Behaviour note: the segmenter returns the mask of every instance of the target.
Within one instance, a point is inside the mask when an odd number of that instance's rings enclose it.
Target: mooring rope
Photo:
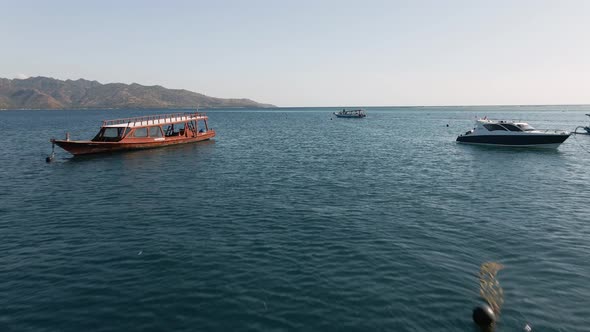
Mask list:
[[[590,153],[590,150],[583,145],[577,138],[578,135],[576,134],[585,134],[583,133],[578,133],[574,132],[573,135],[576,142],[579,146],[581,148],[585,151],[585,152]],[[577,131],[577,128],[576,129]]]

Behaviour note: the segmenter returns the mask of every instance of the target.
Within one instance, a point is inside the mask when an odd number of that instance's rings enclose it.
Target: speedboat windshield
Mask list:
[[[535,129],[535,128],[526,123],[516,123],[516,127],[517,126],[524,131],[534,131]]]

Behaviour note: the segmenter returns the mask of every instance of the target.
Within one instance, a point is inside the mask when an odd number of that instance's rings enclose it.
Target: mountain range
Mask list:
[[[269,108],[277,106],[259,103],[249,99],[228,99],[212,97],[182,89],[168,89],[161,86],[146,86],[135,83],[130,84],[116,83],[102,84],[96,81],[91,81],[83,79],[73,80],[61,80],[45,77],[33,77],[24,79],[10,79],[0,78],[0,109],[95,109],[112,108],[116,109],[125,108],[193,108]]]

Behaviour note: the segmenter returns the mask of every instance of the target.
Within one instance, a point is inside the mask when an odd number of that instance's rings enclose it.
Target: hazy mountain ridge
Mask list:
[[[73,80],[61,80],[45,77],[33,77],[25,79],[10,79],[0,78],[0,109],[71,109],[80,108],[84,109],[99,108],[210,108],[234,107],[239,108],[245,107],[264,108],[276,107],[272,105],[259,103],[249,99],[228,99],[212,97],[182,89],[168,89],[161,86],[145,86],[135,83],[130,84],[116,83],[102,84],[96,81],[91,81],[83,79]]]

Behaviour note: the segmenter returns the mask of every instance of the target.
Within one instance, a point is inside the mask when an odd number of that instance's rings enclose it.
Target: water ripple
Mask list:
[[[78,136],[92,136],[104,114],[100,111],[33,113],[45,121],[28,122],[31,112],[1,112],[0,128],[8,139],[0,147],[0,157],[6,171],[0,174],[0,225],[2,229],[0,279],[0,331],[154,330],[251,331],[474,331],[469,312],[479,302],[477,272],[482,261],[501,261],[506,267],[499,275],[506,296],[498,331],[520,330],[527,323],[542,331],[582,331],[586,330],[589,264],[588,186],[590,161],[577,144],[567,141],[557,152],[482,148],[454,144],[454,136],[470,127],[473,114],[483,109],[373,109],[363,121],[330,120],[329,110],[214,111],[209,114],[219,133],[215,142],[100,157],[72,159],[59,151],[57,161],[47,166],[42,160],[48,151],[45,139],[75,127]],[[564,113],[548,107],[525,112],[531,123],[571,127],[590,110],[575,107]],[[514,114],[503,108],[484,108],[490,116],[511,118]],[[26,125],[39,135],[15,139],[14,130]],[[139,111],[112,111],[121,116],[139,115]]]

